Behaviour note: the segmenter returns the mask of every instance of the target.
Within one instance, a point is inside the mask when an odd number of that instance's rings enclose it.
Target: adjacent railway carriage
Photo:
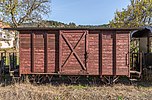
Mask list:
[[[112,78],[112,82],[120,76],[126,76],[130,77],[130,32],[134,29],[124,29],[102,28],[93,28],[95,29],[89,28],[16,28],[12,30],[15,30],[19,31],[19,68],[19,76],[26,75],[47,75],[52,76],[56,75],[63,76],[98,76],[101,78],[106,78],[110,82]]]
[[[135,39],[137,43],[137,45],[135,45],[135,49],[132,54],[132,66],[133,64],[132,69],[133,69],[137,71],[139,75],[142,75],[144,80],[152,81],[152,26],[146,26],[144,27],[143,27],[140,29],[132,32],[131,37],[132,35],[132,39]]]

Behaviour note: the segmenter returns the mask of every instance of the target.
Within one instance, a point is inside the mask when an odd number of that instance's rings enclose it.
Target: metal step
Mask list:
[[[9,71],[11,77],[12,76],[14,75],[14,71]]]
[[[130,71],[130,77],[131,75],[130,81],[137,81],[137,78],[138,80],[141,76],[141,72],[137,71]]]
[[[139,81],[136,79],[130,79],[130,81]]]
[[[140,76],[141,72],[137,71],[130,71],[131,74],[139,74]]]

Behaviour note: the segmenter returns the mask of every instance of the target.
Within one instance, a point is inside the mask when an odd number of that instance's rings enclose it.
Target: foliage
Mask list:
[[[148,25],[152,25],[152,0],[130,0],[131,2],[131,3],[126,9],[122,9],[122,11],[116,11],[114,19],[109,23],[110,25],[108,26],[115,28],[131,28],[144,26]],[[138,40],[132,39],[131,42],[131,52],[138,52],[139,50],[138,48],[139,44]]]
[[[143,26],[148,25],[152,25],[152,0],[131,0],[131,4],[130,5],[129,4],[127,8],[122,10],[123,11],[116,11],[114,19],[111,21],[110,22],[110,27],[118,28],[123,27],[128,28]]]
[[[74,27],[76,27],[76,24],[72,22],[71,23],[70,21],[69,26]]]
[[[52,28],[56,27],[59,28],[57,27],[62,28],[101,28],[105,27],[105,28],[109,27],[109,24],[97,25],[77,25],[73,22],[68,23],[68,24],[56,21],[50,20],[42,20],[41,22],[41,26],[39,27],[54,27]],[[38,23],[36,22],[32,22],[34,23],[24,23],[19,26],[23,27],[36,27]]]
[[[50,4],[49,6],[50,0],[1,0],[0,3],[0,19],[7,23],[8,23],[12,26],[10,27],[17,27],[21,25],[23,23],[28,22],[33,23],[31,22],[36,22],[39,24],[36,26],[39,26],[41,21],[43,17],[49,13],[50,9]],[[16,32],[14,37],[15,39],[15,46],[13,47],[17,47],[18,35],[18,33]]]
[[[82,28],[80,27],[85,28],[108,28],[109,26],[109,24],[105,24],[101,25],[81,25],[77,26],[79,27]]]
[[[0,16],[3,21],[6,22],[10,23],[12,27],[17,27],[23,23],[26,22],[35,22],[41,20],[44,15],[48,14],[48,13],[50,10],[49,3],[51,2],[48,0],[2,0],[0,4],[0,12],[1,16]]]

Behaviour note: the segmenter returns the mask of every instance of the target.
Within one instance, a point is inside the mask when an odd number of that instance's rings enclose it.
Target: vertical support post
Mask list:
[[[117,32],[115,31],[112,37],[113,39],[113,75],[116,76],[116,67],[117,69],[116,65],[117,67],[116,63],[117,59],[116,54],[117,56],[116,51],[117,43],[116,45],[117,36]]]
[[[1,61],[0,65],[1,63],[0,74],[1,77],[0,78],[2,78],[2,70],[3,66],[2,61],[3,53],[1,51]],[[1,80],[2,82],[2,79]]]
[[[35,64],[34,57],[34,33],[31,33],[31,72],[34,72],[34,62]]]
[[[128,75],[130,78],[130,34],[128,32]]]
[[[23,53],[20,52],[22,51],[21,46],[21,41],[20,39],[19,42],[19,48],[18,57],[19,63],[18,61],[19,66],[18,70],[19,68],[19,75],[21,78],[21,59],[23,59],[19,56]],[[20,32],[19,37],[21,39],[21,34]]]
[[[89,58],[88,53],[89,55],[88,48],[88,31],[85,31],[85,62],[86,72],[88,68],[88,56]]]
[[[149,35],[148,33],[147,40],[147,51],[149,54],[150,50],[150,42]]]
[[[101,78],[102,76],[102,32],[100,32],[99,35],[99,74]]]
[[[62,36],[62,31],[59,31],[59,72],[58,72],[59,74],[62,70],[61,65],[62,67],[62,38],[61,34]]]
[[[44,62],[45,60],[44,67],[44,72],[47,73],[48,71],[48,35],[47,34],[49,33],[45,33],[44,36]]]
[[[13,51],[13,70],[15,67],[15,65],[14,67],[16,60],[15,62],[15,57],[14,56],[15,56]],[[11,68],[11,70],[12,70],[12,69]]]
[[[9,68],[11,71],[12,67],[12,62],[13,64],[11,53],[7,53],[9,54]]]
[[[134,65],[135,67],[134,62],[134,53],[131,53],[131,57],[132,65],[132,70],[134,70]],[[129,68],[129,70],[130,70],[130,69]]]
[[[1,52],[1,71],[0,69],[1,73],[0,72],[1,76],[1,82],[3,78],[2,77],[4,74],[4,65],[3,56],[3,52]]]
[[[139,52],[141,51],[140,45],[142,45],[140,44],[140,38],[138,39],[139,45],[138,47],[139,48]],[[137,44],[137,43],[136,43]],[[137,45],[136,46],[137,46]]]
[[[142,72],[142,52],[140,52],[140,75]]]

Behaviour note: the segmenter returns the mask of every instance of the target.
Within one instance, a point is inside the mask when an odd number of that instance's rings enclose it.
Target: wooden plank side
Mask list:
[[[85,45],[86,39],[85,41],[85,36],[87,33],[87,31],[77,30],[64,30],[60,31],[60,57],[63,57],[60,60],[60,66],[61,70],[60,68],[61,73],[68,74],[70,73],[77,74],[75,73],[79,74],[83,73],[84,70],[86,70],[85,57],[86,43]]]
[[[102,75],[113,75],[113,71],[114,61],[114,50],[113,46],[114,40],[114,35],[113,31],[102,31],[102,73],[101,71]]]
[[[61,34],[62,36],[62,31],[60,29],[59,34],[59,69],[58,73],[61,73],[62,71],[62,42],[63,40]]]
[[[44,33],[40,33],[36,32],[34,34],[34,72],[37,73],[43,73],[44,71],[44,48],[45,50],[44,46],[45,48],[44,43]]]
[[[47,34],[48,38],[48,42],[47,47],[48,54],[47,52],[48,62],[47,60],[48,64],[47,71],[49,73],[54,73],[55,71],[55,69],[56,65],[55,67],[56,61],[56,32],[52,31],[48,32],[48,36]]]
[[[20,32],[19,37],[20,38],[19,42],[19,46],[20,58],[19,56],[20,60],[20,66],[19,70],[20,74],[30,74],[31,72],[31,36],[30,32]]]
[[[117,32],[116,35],[116,44],[117,42],[116,47],[116,51],[117,49],[116,54],[116,75],[124,75],[129,76],[129,59],[130,61],[129,56],[130,56],[129,53],[129,41],[130,43],[129,39],[130,37],[129,32]]]
[[[89,52],[88,57],[88,71],[89,75],[99,75],[99,37],[100,31],[91,31],[89,32],[88,43],[88,54]]]
[[[20,73],[23,74],[41,73],[53,73],[58,71],[58,63],[59,59],[58,54],[59,56],[58,43],[58,38],[57,31],[51,31],[47,32],[29,32],[24,32],[24,34],[20,34],[20,68]],[[33,53],[32,50],[32,43],[33,45]],[[32,38],[33,35],[33,40]],[[33,68],[33,72],[32,70]],[[33,60],[32,59],[33,57]],[[33,65],[32,63],[33,62]],[[35,67],[32,67],[33,66]]]

